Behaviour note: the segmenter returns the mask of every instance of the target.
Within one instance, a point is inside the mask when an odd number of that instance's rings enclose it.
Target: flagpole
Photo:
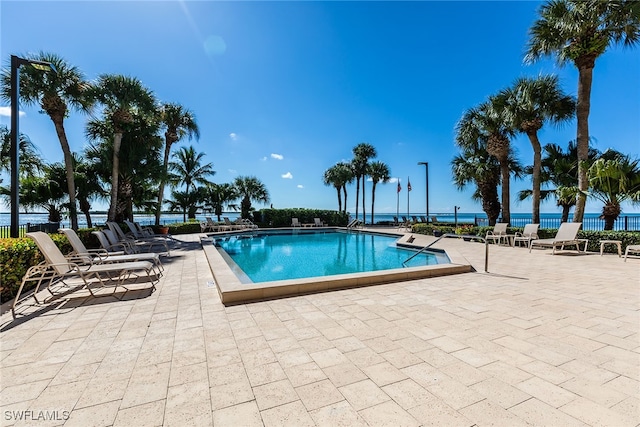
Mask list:
[[[407,187],[407,218],[409,219],[410,217],[409,212],[410,212],[409,208],[410,204],[409,200],[410,194],[410,181],[408,176]]]
[[[401,189],[400,182],[400,178],[398,178],[397,193],[397,213],[396,217],[398,220],[399,216],[399,196]]]

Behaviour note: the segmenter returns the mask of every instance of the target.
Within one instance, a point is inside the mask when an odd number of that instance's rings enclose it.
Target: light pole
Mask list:
[[[54,65],[48,62],[39,61],[26,59],[11,55],[11,86],[10,90],[11,96],[11,123],[10,146],[10,152],[11,172],[10,177],[11,181],[10,196],[11,209],[10,218],[10,237],[15,238],[19,237],[19,117],[19,67],[22,65],[30,65],[39,70],[56,72]]]
[[[430,220],[429,211],[429,182],[428,177],[429,179],[428,168],[428,162],[419,162],[418,165],[424,165],[425,167],[426,181],[426,216],[427,224]]]
[[[457,228],[457,213],[460,208],[459,206],[454,206],[454,216],[455,228]]]

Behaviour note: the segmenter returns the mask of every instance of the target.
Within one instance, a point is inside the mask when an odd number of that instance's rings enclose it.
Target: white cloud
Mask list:
[[[9,106],[0,106],[0,116],[12,117],[11,116],[11,107]],[[19,117],[25,116],[27,114],[23,111],[19,111]]]
[[[389,183],[394,183],[398,182],[398,178],[390,178]]]
[[[237,141],[237,134],[232,132],[232,133],[229,134],[229,138],[233,141]]]
[[[233,169],[228,169],[228,172],[232,174],[237,174],[237,170]]]
[[[279,160],[283,160],[283,155],[279,154],[272,153],[270,154],[271,158]]]
[[[304,186],[299,184],[298,186],[297,184],[297,188],[302,189],[304,188]]]
[[[287,173],[280,176],[284,179],[293,179],[293,175],[289,172],[287,172]]]
[[[267,157],[265,156],[260,159],[262,161],[267,161]]]

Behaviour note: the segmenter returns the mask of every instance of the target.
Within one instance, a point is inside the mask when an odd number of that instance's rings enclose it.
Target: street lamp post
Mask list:
[[[454,218],[455,228],[457,228],[457,222],[458,224],[457,217],[457,213],[460,208],[459,206],[454,206]]]
[[[430,220],[429,211],[429,182],[428,177],[429,179],[428,168],[428,162],[419,162],[418,165],[424,165],[425,167],[426,179],[426,216],[427,224]]]
[[[31,65],[39,70],[56,72],[55,68],[52,63],[26,59],[11,55],[11,85],[10,89],[11,95],[11,122],[10,145],[10,157],[11,169],[10,178],[11,182],[10,195],[11,212],[10,213],[10,237],[15,238],[19,237],[19,117],[19,67],[22,65]]]

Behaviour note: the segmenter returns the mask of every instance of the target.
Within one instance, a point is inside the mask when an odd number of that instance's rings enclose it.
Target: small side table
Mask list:
[[[600,253],[601,257],[603,255],[603,251],[606,244],[615,244],[617,247],[617,249],[619,257],[621,257],[621,243],[623,243],[619,240],[601,240],[600,243]]]

